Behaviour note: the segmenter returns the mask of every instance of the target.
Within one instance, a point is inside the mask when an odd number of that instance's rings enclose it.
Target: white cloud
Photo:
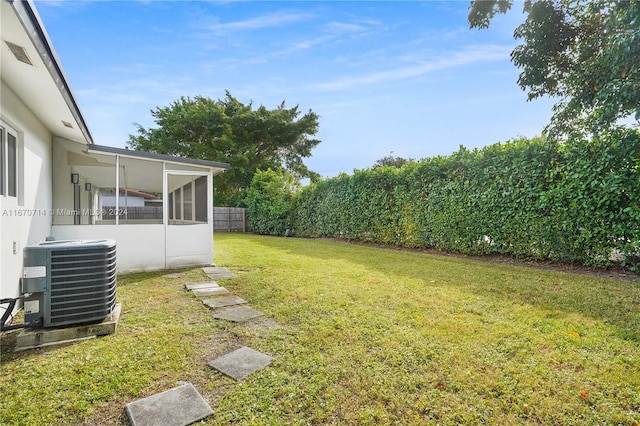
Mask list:
[[[219,23],[219,22],[207,25],[207,29],[217,32],[237,31],[258,30],[266,28],[270,28],[283,26],[310,19],[312,15],[304,13],[271,13],[243,20],[224,23]]]
[[[330,91],[345,90],[355,86],[376,84],[419,77],[429,73],[446,69],[450,69],[462,66],[467,66],[476,63],[509,60],[509,56],[513,46],[491,45],[485,46],[469,46],[452,54],[437,58],[414,65],[374,72],[368,74],[337,79],[323,83],[318,83],[312,86],[313,90],[326,91]]]

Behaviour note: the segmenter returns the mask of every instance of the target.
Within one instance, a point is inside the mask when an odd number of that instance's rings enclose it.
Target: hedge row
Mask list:
[[[594,140],[571,140],[561,144],[538,139],[520,139],[471,151],[464,148],[449,156],[426,159],[397,168],[381,167],[357,171],[352,175],[343,174],[305,187],[290,198],[288,215],[279,214],[282,222],[278,232],[263,233],[287,234],[305,237],[334,237],[417,248],[433,248],[472,255],[498,253],[522,258],[550,260],[594,266],[607,266],[615,261],[637,270],[640,248],[640,132],[620,129]]]

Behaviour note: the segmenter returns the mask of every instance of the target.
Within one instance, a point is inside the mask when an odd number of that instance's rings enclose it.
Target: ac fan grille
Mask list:
[[[111,313],[115,305],[116,299],[116,251],[115,247],[92,248],[88,249],[80,247],[61,250],[51,250],[51,289],[50,310],[51,324],[64,324],[78,322],[86,322],[103,319]]]

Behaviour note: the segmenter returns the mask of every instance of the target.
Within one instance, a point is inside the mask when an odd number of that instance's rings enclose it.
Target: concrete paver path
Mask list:
[[[203,270],[206,275],[213,280],[218,279],[234,278],[237,277],[226,268],[222,267],[204,267]]]
[[[126,411],[132,426],[185,426],[193,423],[213,414],[212,410],[192,384],[187,383],[178,387],[127,404]]]
[[[206,305],[213,308],[218,308],[228,306],[238,305],[247,303],[247,301],[237,296],[227,296],[223,297],[209,299],[203,299],[202,302]]]
[[[209,366],[230,377],[236,380],[241,380],[253,373],[263,368],[272,362],[273,357],[264,354],[247,347],[242,347],[236,350],[208,363]]]
[[[230,308],[217,312],[213,316],[213,318],[226,320],[239,323],[248,321],[255,318],[263,316],[264,314],[247,306],[237,306]]]
[[[188,290],[192,290],[208,288],[212,288],[221,287],[214,281],[209,281],[211,282],[207,282],[189,283],[185,284],[185,288]]]
[[[213,288],[209,288],[195,289],[193,290],[193,294],[197,297],[217,296],[220,295],[228,295],[229,291],[223,287],[215,287]]]

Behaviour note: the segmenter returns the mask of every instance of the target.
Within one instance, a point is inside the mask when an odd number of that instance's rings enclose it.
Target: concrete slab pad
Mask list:
[[[233,278],[237,277],[226,268],[222,267],[204,267],[203,270],[208,277],[214,280],[217,279],[221,279]]]
[[[229,294],[229,292],[226,288],[222,287],[217,287],[213,288],[210,288],[194,289],[193,292],[196,297],[204,297],[211,296],[224,295]]]
[[[121,304],[117,303],[111,315],[103,321],[99,323],[78,325],[74,326],[58,327],[35,329],[28,329],[21,332],[15,336],[15,344],[14,351],[18,351],[60,344],[83,340],[94,337],[107,335],[115,333],[120,316],[121,310]]]
[[[132,426],[184,426],[189,425],[206,417],[214,413],[192,384],[186,382],[186,384],[152,396],[135,401],[126,405],[126,411]]]
[[[241,380],[253,373],[263,368],[272,362],[273,357],[264,354],[247,347],[242,347],[234,351],[208,363],[209,366],[230,377],[236,380]]]
[[[210,288],[221,287],[214,281],[211,281],[207,282],[189,283],[185,284],[185,288],[188,290],[193,290],[197,289]]]
[[[234,296],[224,296],[226,297],[221,297],[213,299],[203,299],[202,302],[206,305],[213,308],[218,308],[228,306],[238,305],[243,304],[248,302],[240,297]]]
[[[256,318],[263,316],[264,314],[247,306],[238,306],[229,308],[214,314],[213,317],[217,319],[222,319],[231,321],[236,322],[245,322],[250,320]]]

